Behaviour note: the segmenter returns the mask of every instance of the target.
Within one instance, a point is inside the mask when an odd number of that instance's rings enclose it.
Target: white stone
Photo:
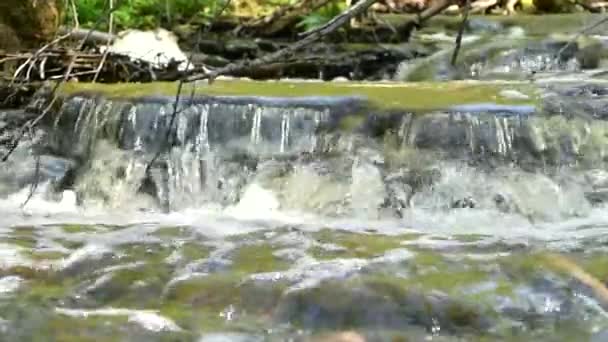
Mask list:
[[[188,58],[186,54],[182,51],[177,43],[178,39],[175,34],[165,29],[160,28],[153,31],[127,30],[118,34],[116,39],[109,48],[109,52],[128,56],[132,59],[136,59],[145,61],[157,67],[165,67],[170,61],[180,62],[178,70],[186,70]],[[194,68],[190,65],[188,69]]]

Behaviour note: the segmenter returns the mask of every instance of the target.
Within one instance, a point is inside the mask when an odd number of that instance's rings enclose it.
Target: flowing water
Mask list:
[[[0,173],[0,341],[329,341],[333,332],[354,331],[369,341],[604,341],[608,339],[608,297],[602,291],[608,278],[608,110],[608,91],[601,78],[584,81],[579,72],[577,82],[494,82],[463,87],[437,84],[438,94],[451,92],[452,100],[417,99],[417,90],[390,84],[371,86],[369,92],[347,90],[336,96],[331,85],[283,83],[272,85],[295,91],[312,87],[317,96],[242,96],[200,95],[182,98],[173,123],[173,97],[157,95],[129,97],[120,90],[118,94],[74,93],[66,96],[36,132],[27,135]],[[34,111],[44,105],[34,100],[26,110],[1,113],[2,123]],[[254,83],[233,81],[223,86],[250,88]],[[533,54],[528,61],[545,62]],[[422,84],[423,94],[434,94]]]

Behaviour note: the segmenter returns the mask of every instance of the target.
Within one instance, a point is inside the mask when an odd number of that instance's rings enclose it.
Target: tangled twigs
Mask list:
[[[25,61],[15,72],[13,76],[13,80],[17,80],[24,68],[28,67],[27,77],[24,81],[29,81],[29,76],[34,65],[39,56],[48,49],[52,46],[66,39],[72,35],[72,31],[69,32],[58,37],[52,41],[46,44],[38,50]],[[13,84],[11,82],[11,87]]]
[[[34,53],[28,56],[25,62],[23,63],[17,68],[10,81],[9,88],[17,89],[25,84],[30,82],[31,72],[39,58],[44,52],[52,46],[68,38],[71,34],[71,31],[56,38],[52,41],[46,44],[39,49]],[[14,91],[4,99],[2,103],[3,106],[10,102],[17,93],[17,91]],[[27,69],[26,75],[25,79],[20,80],[19,76],[26,67]],[[44,67],[45,63],[41,63],[42,67]],[[15,83],[18,79],[19,81],[16,86]],[[45,61],[44,57],[41,61]]]

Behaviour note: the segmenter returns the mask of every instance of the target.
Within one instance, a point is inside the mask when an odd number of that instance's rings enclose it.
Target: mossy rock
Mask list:
[[[276,247],[264,243],[259,244],[250,244],[239,247],[234,252],[231,257],[232,263],[231,271],[246,275],[254,273],[259,273],[284,270],[288,268],[288,264],[273,254],[276,250]]]
[[[202,85],[190,84],[183,87],[183,93],[194,93],[200,95],[229,96],[262,96],[291,98],[313,96],[364,96],[375,106],[385,109],[427,110],[440,109],[454,105],[473,103],[492,102],[500,104],[534,104],[534,100],[506,99],[498,95],[504,86],[486,82],[449,82],[390,83],[351,82],[345,83],[317,82],[270,82],[239,80],[218,80],[210,85]],[[174,96],[179,86],[176,82],[156,82],[140,84],[127,83],[123,84],[106,84],[74,83],[70,82],[61,84],[59,93],[67,96],[77,94],[100,94],[112,99],[131,99],[140,97],[159,96]],[[520,82],[514,82],[508,86],[524,93],[532,93],[535,88],[528,83]]]
[[[337,281],[326,282],[317,287],[291,292],[284,297],[275,314],[277,319],[287,321],[297,327],[312,329],[321,329],[340,330],[370,327],[386,329],[406,329],[411,326],[422,326],[428,329],[438,323],[444,331],[453,332],[475,331],[482,335],[491,324],[490,315],[482,307],[466,303],[444,295],[426,293],[402,286],[393,280],[371,279],[363,276],[346,281]]]
[[[419,238],[419,234],[388,235],[371,233],[358,233],[329,229],[323,229],[312,234],[312,238],[318,242],[324,244],[332,244],[343,247],[343,250],[325,250],[319,246],[315,246],[309,252],[315,257],[319,259],[328,259],[340,257],[363,258],[367,258],[379,256],[390,250],[402,247],[401,242]]]

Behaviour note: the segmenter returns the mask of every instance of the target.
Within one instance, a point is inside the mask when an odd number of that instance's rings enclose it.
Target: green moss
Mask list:
[[[23,266],[18,266],[0,271],[0,277],[11,275],[16,275],[26,280],[25,286],[21,287],[17,295],[16,300],[23,303],[28,303],[34,305],[52,305],[69,296],[72,292],[73,281],[70,279],[64,279],[51,270],[43,269],[36,269]]]
[[[458,241],[463,242],[476,242],[480,241],[489,237],[488,235],[480,234],[454,234],[456,235],[452,235],[452,238]]]
[[[573,258],[576,261],[580,263],[580,267],[601,281],[605,282],[608,281],[608,256],[604,253],[599,253],[595,252],[597,253],[592,253],[580,255],[574,255]]]
[[[302,96],[365,96],[374,104],[384,108],[433,109],[459,104],[486,102],[507,103],[532,103],[528,101],[505,99],[498,96],[502,86],[490,83],[450,82],[392,83],[371,83],[357,82],[341,83],[319,82],[263,82],[236,80],[217,81],[210,85],[196,85],[195,93],[203,95],[233,95],[295,97]],[[112,98],[131,98],[144,96],[167,95],[174,95],[177,90],[177,83],[167,82],[156,82],[140,84],[115,84],[65,83],[61,86],[61,94],[71,94],[85,92],[100,93]],[[525,93],[530,92],[530,85],[523,83],[512,83],[509,88],[516,88]],[[187,85],[183,91],[187,94],[191,92],[193,85]]]
[[[211,250],[211,247],[201,245],[193,242],[189,242],[182,245],[179,249],[182,255],[189,261],[203,259],[208,257]]]
[[[401,247],[401,241],[412,239],[412,235],[402,235],[392,236],[380,234],[376,234],[356,233],[331,229],[323,229],[312,234],[312,238],[321,243],[325,243],[336,244],[347,249],[344,251],[326,251],[318,247],[314,247],[309,251],[315,258],[324,259],[340,257],[346,257],[367,258],[381,255],[389,250]]]
[[[64,232],[69,233],[74,233],[72,234],[81,233],[95,231],[97,230],[95,226],[90,225],[70,224],[63,224],[65,225],[61,225],[61,228]]]
[[[409,284],[418,286],[425,289],[437,289],[452,294],[456,294],[462,287],[471,285],[482,282],[488,278],[488,274],[476,268],[467,270],[451,271],[442,270],[438,272],[429,272],[425,274],[416,276],[408,280]]]
[[[119,253],[124,255],[124,262],[131,262],[144,261],[151,264],[159,264],[164,263],[166,259],[173,251],[173,247],[169,245],[157,243],[153,244],[146,244],[131,243],[120,246],[118,250]]]
[[[59,251],[31,251],[28,253],[31,258],[35,260],[57,260],[67,256],[67,254]]]
[[[522,281],[527,281],[540,272],[551,271],[555,269],[546,258],[547,254],[540,252],[534,253],[518,253],[499,259],[498,262],[503,272],[509,275],[512,279],[516,279]]]
[[[284,270],[288,268],[288,264],[282,261],[273,255],[273,253],[276,249],[274,247],[267,244],[253,244],[239,247],[234,253],[231,259],[233,262],[232,269],[234,272],[238,272],[246,274],[267,272]]]
[[[157,236],[163,238],[167,237],[172,238],[181,237],[185,237],[189,236],[189,231],[187,227],[171,226],[169,227],[162,227],[158,228],[155,232],[152,233],[152,235]]]
[[[126,269],[120,270],[114,273],[108,283],[91,294],[95,297],[96,302],[105,304],[116,307],[127,307],[141,309],[156,309],[158,306],[158,300],[162,295],[164,288],[171,278],[172,271],[168,265],[155,263],[144,265],[135,269]]]
[[[172,304],[162,306],[160,310],[161,314],[172,319],[180,326],[186,329],[195,329],[198,331],[221,331],[226,325],[226,320],[219,315],[217,311],[205,310],[196,310],[187,305],[182,305],[171,303]]]
[[[240,293],[238,290],[238,285],[242,278],[238,275],[230,273],[228,274],[215,274],[203,277],[182,281],[174,285],[166,295],[165,304],[171,306],[189,307],[191,309],[197,307],[202,307],[217,312],[231,304],[236,304],[240,302]]]
[[[439,253],[430,250],[418,249],[413,249],[417,252],[412,262],[417,267],[442,266],[444,266],[446,262],[445,258]]]
[[[71,250],[79,249],[85,245],[85,243],[81,241],[76,241],[65,238],[56,238],[55,241],[56,242],[62,245],[62,246]]]
[[[24,248],[28,249],[32,249],[36,247],[37,245],[37,239],[33,237],[23,236],[10,236],[1,240],[3,241],[3,242],[14,245]]]
[[[36,234],[37,229],[35,227],[29,226],[20,226],[16,227],[13,227],[10,235],[14,236],[25,237],[34,237]]]

